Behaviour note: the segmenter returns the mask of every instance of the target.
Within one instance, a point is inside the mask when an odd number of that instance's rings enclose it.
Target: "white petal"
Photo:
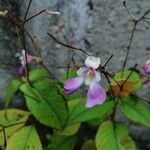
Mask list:
[[[94,71],[95,75],[94,79],[96,82],[97,84],[101,79],[101,77],[99,72],[98,71]]]
[[[20,59],[21,63],[21,65],[25,66],[26,63],[25,58],[25,50],[22,50],[22,54],[19,59]]]
[[[86,75],[86,73],[88,69],[87,67],[82,67],[78,69],[77,74],[77,75],[81,77],[85,77]]]
[[[146,64],[150,64],[150,60],[149,58],[146,62]]]
[[[25,57],[25,50],[22,50],[22,56]]]
[[[21,65],[25,66],[26,62],[25,64],[25,58],[22,56],[19,58],[21,62]]]
[[[90,83],[94,80],[92,79],[91,79],[86,76],[84,79],[84,84],[88,86],[90,85]]]
[[[88,67],[90,67],[94,69],[98,68],[100,64],[100,58],[92,56],[88,56],[85,61],[85,65]]]
[[[94,70],[94,74],[93,78],[88,78],[87,74],[84,78],[84,81],[85,85],[89,86],[92,82],[93,84],[93,82],[98,83],[101,79],[100,73]]]

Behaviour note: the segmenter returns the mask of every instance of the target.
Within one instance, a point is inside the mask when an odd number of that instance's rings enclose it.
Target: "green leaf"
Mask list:
[[[107,116],[103,116],[100,118],[95,118],[87,121],[88,124],[92,126],[98,126],[106,120],[107,120]]]
[[[24,149],[33,150],[42,150],[42,146],[37,132],[34,126],[28,126],[26,127],[25,127],[19,130],[11,136],[9,140],[8,141],[7,149],[5,150],[26,150]]]
[[[135,144],[134,143],[131,137],[129,137],[129,133],[128,129],[124,124],[120,123],[114,123],[110,121],[107,121],[103,123],[98,130],[98,131],[96,135],[96,144],[97,150],[110,150],[111,147],[111,150],[136,150]]]
[[[150,112],[146,105],[145,104],[140,98],[134,96],[130,97],[132,96],[128,97],[121,98],[120,102],[121,110],[125,116],[133,121],[140,123],[146,126],[150,127]]]
[[[7,108],[11,100],[11,99],[17,90],[18,90],[22,83],[21,81],[16,79],[12,79],[12,81],[11,79],[7,86],[5,95],[4,96],[5,108]]]
[[[111,121],[107,121],[103,123],[98,130],[97,134],[96,135],[96,144],[97,150],[110,150],[110,146],[111,148],[111,150],[119,150],[116,140],[115,134],[114,131],[115,133],[114,129],[113,124]]]
[[[6,127],[7,125],[7,128],[5,128],[6,136],[8,138],[10,136],[19,129],[23,127],[25,124],[25,123],[29,117],[30,113],[22,110],[16,109],[7,109],[7,119],[5,116],[5,110],[1,110],[0,113],[0,125],[2,125]],[[0,126],[0,145],[4,144],[4,136],[2,130],[2,126]]]
[[[73,92],[75,93],[67,94],[65,96],[68,102],[69,101],[76,99],[79,99],[81,97],[81,93],[77,92]],[[64,89],[63,90],[64,92]]]
[[[85,106],[86,100],[84,99],[80,100],[82,99],[78,99],[70,101],[69,100],[69,104],[68,102],[70,112],[68,122],[69,125],[76,123],[85,121],[100,117],[105,116],[111,112],[114,106],[115,102],[112,100],[107,100],[104,104],[95,106],[96,107],[90,108],[86,108]]]
[[[52,140],[52,141],[51,145],[50,150],[74,150],[74,147],[76,143],[76,137],[74,136],[63,136],[55,135]]]
[[[138,82],[135,83],[137,84],[134,84],[132,91],[136,91],[142,88],[143,84],[141,79],[140,78]]]
[[[111,83],[113,85],[117,84],[116,83],[116,81],[125,80],[130,81],[134,83],[135,83],[133,87],[132,91],[136,91],[140,89],[142,86],[142,82],[140,78],[140,75],[136,72],[132,70],[124,70],[122,73],[122,71],[115,73],[114,77],[114,81],[112,78]]]
[[[20,88],[21,91],[25,93],[25,96],[27,104],[29,109],[36,118],[38,120],[42,123],[50,127],[52,127],[61,128],[64,124],[65,123],[68,116],[68,114],[64,99],[62,95],[58,92],[57,87],[53,84],[48,82],[48,81],[43,80],[35,82],[31,88],[31,86],[27,84],[23,84]]]
[[[115,73],[114,78],[114,79],[118,81],[118,80],[123,79],[134,82],[138,81],[140,77],[135,71],[128,70],[124,70],[122,73],[122,71]],[[113,79],[112,82],[112,83],[116,83]]]
[[[63,129],[64,130],[60,132],[60,130],[57,134],[66,136],[70,136],[75,134],[78,130],[81,124],[80,123],[76,123],[78,124],[75,124],[68,126],[67,127]]]
[[[77,72],[75,69],[71,69],[71,68],[67,71],[69,72],[66,71],[61,78],[62,83],[63,82],[68,79],[71,78],[76,77],[74,76],[78,76],[77,75],[76,71]]]
[[[29,79],[30,81],[34,81],[39,80],[45,78],[49,78],[50,77],[48,72],[46,70],[39,68],[37,69],[35,69],[31,71],[29,75]]]
[[[118,122],[117,123],[116,122],[114,126],[115,128],[115,133],[117,138],[117,142],[119,146],[119,150],[137,150],[135,144],[133,140],[129,135],[129,131],[126,125],[122,123]]]
[[[83,145],[81,148],[81,150],[96,150],[95,141],[93,140],[87,140]]]

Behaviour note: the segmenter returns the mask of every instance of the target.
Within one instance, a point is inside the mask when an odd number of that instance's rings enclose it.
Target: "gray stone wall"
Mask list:
[[[61,12],[61,16],[49,16],[44,13],[40,15],[36,18],[27,23],[27,28],[31,34],[31,35],[36,37],[41,54],[47,66],[57,74],[62,70],[56,68],[59,66],[67,66],[69,60],[72,55],[72,51],[55,43],[46,33],[50,32],[63,42],[77,46],[87,50],[91,55],[98,56],[100,57],[103,63],[113,54],[114,56],[111,62],[108,66],[108,70],[114,72],[122,67],[126,52],[126,48],[129,42],[129,40],[133,27],[133,23],[130,17],[124,7],[122,0],[67,0],[54,0],[56,1],[46,0],[42,1],[38,0],[33,0],[29,14],[31,16],[43,9],[56,10]],[[150,25],[145,22],[140,22],[137,27],[129,55],[127,66],[132,68],[136,62],[139,66],[141,68],[146,60],[150,57],[150,45],[149,41],[150,37]],[[131,13],[137,18],[142,16],[150,7],[150,2],[146,0],[133,0],[131,1],[127,1],[127,5]],[[84,62],[85,55],[81,52],[75,52],[75,57],[78,62]],[[144,98],[150,99],[150,95],[149,90],[145,91],[145,87],[142,93],[146,97]],[[23,6],[21,10],[21,15],[23,15],[27,4],[23,2]]]
[[[47,49],[51,46],[51,43],[48,43],[46,38],[47,38],[46,32],[51,32],[64,41],[73,43],[73,44],[86,49],[94,55],[100,55],[103,61],[111,54],[114,54],[114,63],[112,67],[114,66],[115,70],[120,68],[119,63],[124,61],[125,50],[128,42],[129,36],[133,26],[129,16],[123,6],[122,1],[114,0],[108,0],[110,1],[102,0],[101,1],[95,0],[91,1],[93,7],[89,6],[89,0],[66,0],[56,1],[52,2],[49,0],[42,1],[34,0],[31,7],[29,15],[32,15],[41,10],[46,8],[51,10],[56,10],[61,11],[62,15],[58,17],[49,17],[44,14],[39,16],[33,20],[28,24],[30,32],[38,38],[39,43],[41,51],[48,51]],[[131,54],[128,65],[129,63],[132,67],[136,62],[143,64],[149,53],[149,25],[143,22],[138,25],[132,48]],[[142,15],[145,11],[149,9],[150,4],[147,0],[140,2],[142,1],[133,0],[131,3],[130,0],[127,4],[131,12],[137,17]],[[62,46],[59,51],[64,51]],[[141,61],[141,57],[136,56],[143,56]],[[48,50],[53,51],[55,50]]]
[[[18,50],[19,52],[18,40],[17,38],[15,26],[11,26],[13,25],[9,22],[1,18],[0,19],[0,101],[3,97],[6,85],[11,77],[11,75],[15,75],[17,66],[17,60],[15,56],[15,54]],[[18,4],[17,0],[0,0],[0,10],[3,11],[6,9],[11,9],[17,16],[18,8]]]

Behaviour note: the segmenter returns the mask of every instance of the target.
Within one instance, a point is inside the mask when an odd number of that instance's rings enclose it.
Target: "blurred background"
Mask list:
[[[49,32],[63,42],[86,50],[92,55],[101,57],[101,62],[104,63],[113,54],[114,56],[107,68],[110,72],[114,72],[122,67],[126,52],[126,50],[133,27],[133,22],[124,7],[122,0],[33,0],[28,14],[28,18],[44,9],[58,11],[62,14],[54,17],[44,13],[26,23],[26,28],[35,40],[38,46],[38,49],[47,67],[58,77],[65,69],[58,69],[58,67],[66,67],[73,55],[78,64],[83,64],[86,55],[79,51],[73,52],[59,45],[50,38],[46,33]],[[20,62],[15,53],[21,52],[20,44],[16,32],[16,28],[9,22],[0,18],[0,101],[2,101],[6,85],[11,78],[17,74],[17,70]],[[150,58],[150,23],[140,22],[136,29],[127,65],[129,67],[133,67],[137,63],[141,69],[146,60]],[[141,127],[136,124],[131,124],[118,112],[116,119],[127,123],[130,127],[130,132],[141,149],[142,150],[146,150],[150,149],[150,130],[145,127]],[[0,0],[0,10],[10,9],[12,11],[21,18],[23,18],[28,6],[29,0]],[[138,18],[142,16],[146,11],[150,9],[150,0],[127,0],[127,6],[131,13]],[[150,85],[146,84],[139,95],[150,102]],[[28,50],[30,54],[34,54],[33,47],[31,46],[31,42],[27,37],[28,43]],[[16,105],[20,105],[18,102]],[[2,108],[2,103],[0,107]]]

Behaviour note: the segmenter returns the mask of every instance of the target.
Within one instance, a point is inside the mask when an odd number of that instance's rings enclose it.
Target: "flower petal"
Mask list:
[[[24,67],[26,63],[25,54],[25,50],[22,50],[22,54],[19,59],[20,59],[22,67],[23,65]]]
[[[144,66],[144,72],[148,74],[150,74],[150,59],[148,60],[147,60]]]
[[[18,70],[19,75],[21,75],[21,76],[25,74],[25,66],[21,65]]]
[[[94,83],[91,83],[89,88],[87,96],[88,96],[87,102],[86,103],[86,107],[89,108],[90,108],[96,105],[100,105],[100,104],[104,103],[104,102],[106,98],[106,93],[104,89],[98,84],[96,82],[92,82]]]
[[[37,61],[37,62],[41,61],[41,58],[31,55],[27,54],[27,62],[29,63],[33,60]],[[21,63],[21,65],[25,66],[26,63],[25,50],[22,50],[22,54],[19,59],[20,59]]]
[[[84,84],[88,86],[90,85],[90,83],[94,80],[92,79],[91,79],[86,76],[84,79]]]
[[[90,67],[94,69],[98,68],[100,64],[100,58],[92,56],[88,56],[85,61],[85,65],[88,67]]]
[[[95,70],[94,69],[94,74],[93,78],[88,78],[87,74],[84,78],[84,81],[85,85],[89,86],[90,84],[94,82],[98,83],[101,79],[100,73]]]
[[[94,80],[98,83],[101,79],[100,73],[98,71],[94,71],[95,75]]]
[[[65,81],[64,86],[65,93],[71,93],[77,90],[83,83],[83,78],[81,77],[74,77],[76,78],[72,78]]]
[[[77,75],[81,77],[85,77],[88,69],[87,67],[82,67],[78,69],[77,74]]]
[[[148,65],[149,64],[145,64],[144,67],[144,72],[148,74],[150,74],[150,64]]]
[[[146,64],[150,64],[150,60],[149,58],[146,62]]]

